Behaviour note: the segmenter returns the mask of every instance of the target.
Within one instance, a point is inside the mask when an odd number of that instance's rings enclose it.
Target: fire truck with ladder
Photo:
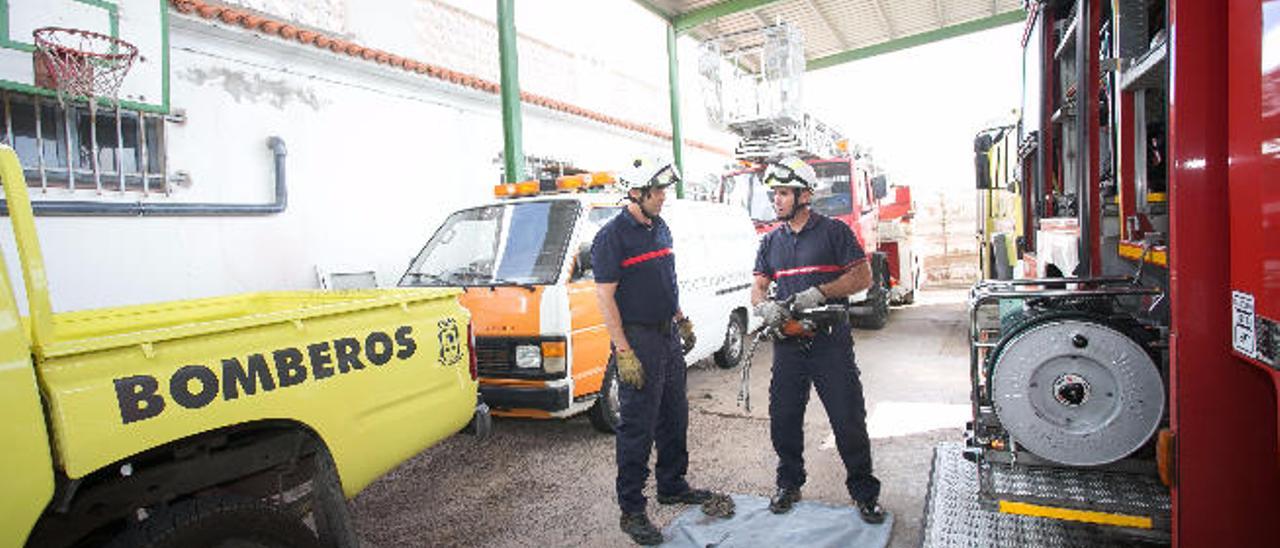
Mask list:
[[[767,162],[788,155],[798,156],[813,167],[818,177],[811,210],[848,224],[871,259],[874,283],[870,289],[849,297],[851,317],[858,328],[880,329],[886,324],[891,304],[912,304],[919,285],[920,265],[912,250],[911,220],[915,212],[908,186],[889,186],[888,178],[872,160],[870,153],[850,144],[838,131],[798,108],[800,81],[803,74],[803,40],[797,30],[783,22],[757,29],[727,34],[702,43],[699,65],[709,122],[740,137],[734,154],[740,165],[722,177],[716,200],[746,207],[762,235],[779,225],[769,195],[760,178]]]
[[[983,279],[969,293],[972,417],[964,443],[941,444],[936,451],[925,521],[925,546],[1035,544],[1101,545],[1138,539],[1184,546],[1276,546],[1280,539],[1280,406],[1280,184],[1280,2],[1251,0],[1219,2],[1176,0],[1030,1],[1022,41],[1024,85],[1020,119],[1014,127],[980,133],[974,144],[980,196],[1008,193],[1018,200],[998,245],[989,245]]]

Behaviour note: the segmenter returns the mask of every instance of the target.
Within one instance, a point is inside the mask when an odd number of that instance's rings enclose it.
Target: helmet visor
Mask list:
[[[673,165],[668,165],[664,167],[649,180],[646,186],[660,188],[664,188],[678,183],[681,179],[678,169]]]
[[[773,164],[769,168],[765,175],[764,182],[767,187],[785,187],[808,188],[808,184],[791,168],[780,164]]]

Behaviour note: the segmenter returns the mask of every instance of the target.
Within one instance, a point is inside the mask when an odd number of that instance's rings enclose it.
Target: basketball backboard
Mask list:
[[[167,0],[0,0],[0,88],[25,92],[48,94],[53,92],[37,84],[34,57],[33,30],[44,27],[62,27],[82,29],[104,34],[127,41],[138,48],[139,56],[124,79],[118,94],[120,100],[130,108],[168,112],[168,55]]]

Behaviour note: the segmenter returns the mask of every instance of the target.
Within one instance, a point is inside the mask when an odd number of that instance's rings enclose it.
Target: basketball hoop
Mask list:
[[[85,30],[57,27],[44,27],[33,31],[37,62],[37,80],[44,80],[43,85],[57,89],[60,102],[67,95],[86,99],[92,109],[95,105],[94,97],[108,97],[114,101],[125,76],[138,56],[138,49],[126,41],[103,34]]]

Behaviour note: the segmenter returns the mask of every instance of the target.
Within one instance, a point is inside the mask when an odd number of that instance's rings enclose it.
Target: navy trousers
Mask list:
[[[626,513],[643,512],[647,502],[642,492],[649,475],[649,455],[655,443],[657,447],[656,471],[658,495],[678,495],[690,489],[685,479],[688,466],[687,436],[688,408],[686,389],[686,368],[679,337],[673,325],[659,329],[650,327],[624,326],[626,337],[643,366],[645,380],[643,389],[638,390],[626,384],[620,384],[620,421],[616,430],[616,456],[618,471],[616,485],[619,507]]]
[[[862,387],[856,365],[849,325],[842,322],[827,333],[821,333],[807,346],[798,339],[786,339],[775,342],[769,405],[771,439],[779,459],[776,482],[779,488],[798,488],[805,484],[806,475],[803,457],[804,443],[803,423],[811,386],[815,387],[828,416],[847,475],[846,487],[855,501],[867,502],[878,499],[881,483],[873,476],[869,437],[866,428],[866,413]]]

